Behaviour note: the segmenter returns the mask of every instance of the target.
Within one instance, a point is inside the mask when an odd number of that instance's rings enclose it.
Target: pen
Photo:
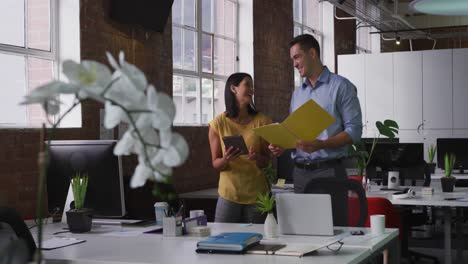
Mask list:
[[[183,203],[179,208],[178,213],[177,211],[176,217],[182,216],[183,207]]]

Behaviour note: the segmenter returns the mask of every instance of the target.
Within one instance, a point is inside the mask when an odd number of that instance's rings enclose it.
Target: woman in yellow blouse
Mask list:
[[[209,123],[209,138],[213,167],[220,172],[218,192],[219,196],[216,209],[215,222],[248,223],[262,223],[264,219],[255,209],[255,204],[258,194],[268,192],[267,180],[261,169],[269,163],[270,155],[267,143],[255,134],[251,129],[272,123],[271,119],[256,110],[252,98],[254,93],[252,77],[246,73],[234,73],[227,79],[225,89],[225,112],[219,115]],[[240,150],[232,147],[226,149],[222,139],[224,136],[242,135],[249,151],[249,155],[241,155]]]

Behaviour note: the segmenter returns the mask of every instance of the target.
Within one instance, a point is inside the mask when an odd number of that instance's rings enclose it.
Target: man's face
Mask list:
[[[315,50],[311,48],[309,51],[305,52],[305,51],[301,49],[300,44],[294,44],[290,49],[290,56],[293,61],[294,66],[298,71],[301,77],[306,77],[311,75],[313,71],[313,63],[315,58],[315,54],[316,54]]]

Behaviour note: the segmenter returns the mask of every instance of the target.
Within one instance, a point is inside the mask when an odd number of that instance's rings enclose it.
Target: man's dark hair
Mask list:
[[[233,74],[229,76],[226,82],[225,89],[225,100],[226,116],[233,118],[237,117],[239,113],[239,108],[236,103],[236,98],[234,93],[230,90],[231,85],[237,86],[247,77],[251,79],[252,81],[252,76],[246,73],[239,72]],[[253,103],[248,106],[248,111],[249,115],[253,115],[257,114],[257,112]]]
[[[299,44],[302,50],[305,52],[310,51],[308,50],[312,48],[316,50],[319,59],[320,57],[320,47],[318,42],[315,37],[309,34],[303,34],[297,36],[292,40],[290,41],[288,45],[289,49],[296,44]]]

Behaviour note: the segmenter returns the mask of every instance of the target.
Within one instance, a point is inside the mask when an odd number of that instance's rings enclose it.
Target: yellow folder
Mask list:
[[[331,115],[313,100],[309,100],[291,114],[281,123],[276,123],[253,129],[255,133],[263,138],[270,143],[286,149],[295,148],[298,140],[310,142],[316,140],[317,136],[325,129],[335,122],[335,118]]]

